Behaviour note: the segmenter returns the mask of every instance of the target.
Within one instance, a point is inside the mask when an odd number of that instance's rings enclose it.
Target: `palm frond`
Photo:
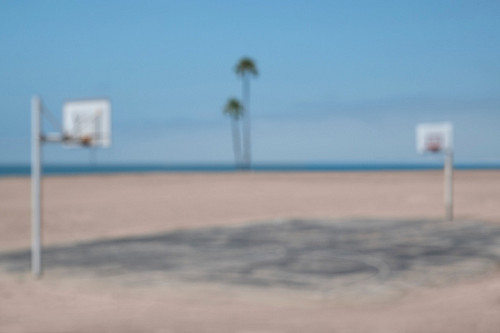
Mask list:
[[[252,58],[246,57],[242,57],[238,63],[235,68],[235,72],[240,75],[244,75],[245,73],[249,73],[255,76],[259,75],[258,74],[258,71],[255,63]]]
[[[229,98],[224,108],[223,113],[226,115],[230,116],[231,118],[238,119],[242,116],[244,112],[244,108],[238,99],[234,98]]]

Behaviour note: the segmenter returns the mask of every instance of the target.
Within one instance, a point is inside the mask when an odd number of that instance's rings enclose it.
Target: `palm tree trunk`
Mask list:
[[[242,83],[242,90],[244,107],[243,122],[243,158],[244,166],[247,170],[251,168],[251,129],[250,106],[250,76],[248,72],[243,74]]]
[[[237,169],[241,168],[242,163],[241,158],[241,143],[239,125],[238,121],[236,118],[232,118],[231,121],[232,132],[233,140],[233,147],[235,160],[235,164]]]

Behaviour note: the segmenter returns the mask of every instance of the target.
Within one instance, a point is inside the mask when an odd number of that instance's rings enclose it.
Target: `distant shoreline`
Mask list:
[[[70,175],[103,174],[142,173],[150,173],[154,172],[167,173],[175,173],[179,172],[184,173],[201,172],[214,173],[235,172],[240,171],[232,164],[121,164],[99,164],[95,165],[85,164],[48,164],[43,166],[43,173],[47,175]],[[250,171],[257,172],[362,172],[385,171],[415,171],[438,170],[443,168],[442,164],[438,163],[427,164],[409,163],[361,163],[297,163],[283,164],[261,163],[253,165]],[[21,176],[29,176],[31,171],[29,164],[13,164],[11,165],[0,165],[0,177]],[[500,170],[500,163],[457,163],[454,167],[458,170]]]

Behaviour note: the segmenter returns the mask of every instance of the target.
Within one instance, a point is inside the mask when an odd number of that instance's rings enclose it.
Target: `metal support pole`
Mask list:
[[[445,163],[444,167],[445,181],[445,212],[447,221],[453,221],[453,152],[450,148],[445,151]]]
[[[33,96],[31,103],[32,130],[31,157],[31,163],[32,211],[32,223],[31,266],[32,274],[37,278],[41,276],[42,269],[41,258],[41,144],[41,102],[39,96]]]

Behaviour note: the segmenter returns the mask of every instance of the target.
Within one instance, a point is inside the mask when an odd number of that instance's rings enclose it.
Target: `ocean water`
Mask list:
[[[121,164],[61,164],[53,165],[43,165],[43,174],[49,175],[103,174],[130,173],[169,172],[235,172],[239,170],[232,164]],[[252,166],[251,170],[257,172],[322,172],[329,171],[342,172],[383,171],[407,171],[430,170],[438,170],[443,168],[443,164],[375,163],[358,163],[342,164],[312,163],[310,164],[256,164]],[[29,164],[21,165],[0,165],[0,177],[17,176],[29,176],[31,171]],[[461,170],[500,170],[500,164],[470,164],[456,164],[455,168]]]

